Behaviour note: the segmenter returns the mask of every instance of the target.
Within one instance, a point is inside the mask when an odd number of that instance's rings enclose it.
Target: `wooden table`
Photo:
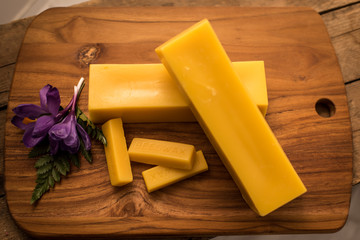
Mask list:
[[[318,1],[309,2],[301,1],[295,1],[292,6],[308,6],[312,7],[320,13],[326,25],[338,58],[341,67],[346,88],[353,130],[354,156],[354,168],[358,168],[358,164],[359,134],[360,123],[359,118],[359,106],[357,102],[360,100],[360,95],[355,93],[359,91],[360,67],[360,47],[358,43],[360,38],[360,23],[359,19],[360,7],[360,3],[349,1],[332,1],[331,3]],[[7,107],[8,95],[15,66],[17,54],[26,29],[32,18],[0,26],[1,55],[0,58],[0,89],[0,119],[2,128],[0,129],[1,139],[4,138],[4,124],[6,111]],[[6,196],[3,188],[3,184],[1,184],[0,192],[1,196],[1,211],[6,214],[1,214],[0,225],[5,226],[4,231],[0,232],[1,239],[13,238],[24,239],[29,238],[22,231],[17,228],[8,213],[6,202]],[[267,6],[270,4],[265,1],[253,1],[250,3],[240,3],[240,6]],[[188,6],[190,2],[186,1],[171,2],[167,1],[165,5],[184,6]],[[1,153],[1,161],[0,172],[1,182],[3,182],[3,154],[4,148],[2,139]],[[287,4],[272,2],[272,6],[291,6]],[[355,171],[353,181],[354,184],[359,181],[359,176]],[[113,6],[117,4],[111,1],[100,3],[109,6]],[[215,5],[216,1],[208,1],[206,5]],[[92,5],[98,5],[98,3],[91,1],[85,4]],[[162,0],[161,2],[152,4],[158,6],[163,4]],[[230,6],[226,2],[221,6]],[[203,5],[199,3],[198,6]]]

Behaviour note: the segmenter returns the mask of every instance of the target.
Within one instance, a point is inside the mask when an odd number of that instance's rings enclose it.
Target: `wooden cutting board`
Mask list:
[[[20,50],[10,95],[6,126],[5,147],[5,186],[9,209],[16,222],[26,231],[36,236],[49,237],[105,236],[110,237],[122,237],[172,235],[183,236],[209,236],[231,234],[247,234],[333,232],[342,227],[348,215],[352,176],[352,145],[351,128],[345,90],[338,62],[325,27],[319,15],[313,10],[306,8],[239,8],[201,7],[197,8],[148,7],[144,8],[57,8],[46,11],[38,16],[29,27]],[[88,63],[160,63],[154,50],[157,46],[203,18],[208,18],[232,61],[264,60],[268,85],[269,107],[266,119],[293,165],[308,189],[307,193],[265,217],[259,217],[246,205],[239,191],[203,132],[197,123],[158,123],[124,124],[128,145],[134,136],[175,141],[193,144],[204,152],[210,168],[207,172],[150,194],[146,192],[141,172],[150,167],[144,164],[132,163],[134,182],[123,187],[111,187],[109,180],[103,146],[94,142],[92,150],[94,161],[91,165],[82,158],[81,169],[72,168],[71,173],[42,198],[36,206],[30,205],[30,199],[35,183],[36,173],[33,159],[27,159],[28,150],[21,143],[23,131],[13,126],[10,121],[13,115],[11,109],[22,103],[39,104],[38,91],[48,83],[58,88],[62,98],[62,105],[67,105],[73,93],[73,85],[83,76],[88,79]],[[87,112],[88,87],[86,86],[79,102],[80,108]],[[316,103],[321,99],[329,99],[319,102],[320,116],[316,110]]]

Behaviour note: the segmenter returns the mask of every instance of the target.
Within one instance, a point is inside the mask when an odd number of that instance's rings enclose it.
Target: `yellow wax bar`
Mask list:
[[[159,165],[163,166],[188,170],[192,168],[195,156],[195,149],[193,145],[186,144],[174,142],[141,138],[134,138],[131,143],[128,152],[131,161],[155,165]]]
[[[194,25],[157,48],[156,51],[163,63],[182,89],[191,102],[190,106],[194,114],[234,180],[239,188],[244,198],[252,209],[262,216],[266,215],[304,193],[306,189],[284,152],[267,123],[236,74],[226,53],[211,26],[209,22],[205,19]]]
[[[107,163],[111,184],[114,186],[120,186],[124,185],[133,181],[133,177],[131,169],[130,161],[128,153],[123,129],[123,125],[122,121],[119,117],[118,119],[113,119],[108,121],[102,126],[102,130],[107,140],[107,146],[104,146]]]
[[[254,103],[255,103],[263,115],[264,117],[267,111],[268,105],[268,99],[265,72],[264,61],[245,61],[243,62],[232,62],[232,66],[243,84]]]
[[[186,100],[179,91],[175,81],[170,76],[165,68],[162,64],[91,64],[89,72],[89,91],[88,106],[90,119],[95,123],[102,123],[110,119],[121,117],[123,121],[127,123],[136,122],[189,122],[196,121],[190,109]],[[238,74],[241,80],[248,88],[249,92],[263,114],[265,116],[268,103],[264,63],[263,61],[251,61],[247,62],[234,62],[233,67]]]
[[[143,178],[149,193],[165,187],[203,172],[208,170],[208,166],[203,154],[202,151],[197,151],[193,167],[191,170],[185,170],[165,167],[163,166],[157,166],[144,171],[142,173]]]

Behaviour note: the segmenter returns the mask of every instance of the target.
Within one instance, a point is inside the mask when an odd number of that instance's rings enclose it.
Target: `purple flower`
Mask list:
[[[74,96],[72,100],[71,100],[69,104],[62,112],[70,112],[65,116],[62,121],[54,125],[49,129],[50,151],[51,154],[54,155],[60,150],[70,152],[68,153],[74,154],[78,152],[80,146],[80,142],[79,135],[84,143],[85,150],[90,150],[91,146],[90,138],[86,132],[77,122],[75,114],[75,108],[79,90],[82,83],[81,80],[78,85],[74,87]],[[70,107],[72,109],[69,111]]]
[[[58,90],[50,85],[45,85],[40,91],[40,106],[33,104],[21,104],[14,108],[13,111],[16,115],[12,118],[11,122],[16,126],[26,131],[25,132],[23,138],[24,145],[29,148],[33,147],[43,140],[46,137],[49,130],[56,122],[55,118],[58,113],[59,108],[60,104],[60,96]]]
[[[22,104],[13,109],[14,113],[16,114],[12,119],[12,123],[16,126],[24,130],[23,143],[24,141],[25,146],[30,148],[35,146],[48,136],[50,147],[50,154],[55,155],[59,149],[74,154],[78,152],[80,145],[79,135],[80,136],[86,150],[90,150],[91,146],[90,138],[87,133],[77,122],[75,112],[76,102],[82,88],[84,79],[82,77],[77,86],[74,86],[74,95],[67,107],[59,112],[60,102],[60,97],[58,89],[49,85],[47,85],[40,90],[40,106],[32,104]]]
[[[49,137],[51,149],[50,148],[50,153],[54,155],[55,154],[56,154],[59,148],[59,146],[61,150],[65,150],[73,154],[77,152],[79,148],[80,144],[77,134],[76,127],[76,119],[74,114],[70,113],[70,114],[66,116],[62,122],[54,125],[49,131]]]
[[[76,122],[75,112],[71,111],[63,120],[63,121],[59,123],[54,125],[49,131],[50,148],[50,152],[52,155],[56,154],[59,149],[64,151],[68,151],[69,153],[74,154],[78,152],[80,145],[80,141],[78,136],[80,135],[84,144],[86,150],[90,150],[91,146],[91,142],[89,137],[85,130]]]

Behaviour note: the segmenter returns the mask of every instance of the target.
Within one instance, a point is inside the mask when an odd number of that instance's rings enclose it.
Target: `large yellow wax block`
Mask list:
[[[134,138],[131,143],[128,152],[131,161],[155,165],[159,165],[163,166],[188,170],[192,168],[195,157],[195,149],[193,145],[186,144],[174,142],[141,138]]]
[[[208,166],[203,154],[202,151],[197,151],[193,167],[191,170],[185,170],[172,168],[161,166],[157,166],[144,171],[142,173],[143,178],[149,193],[165,187],[203,172],[208,170]]]
[[[124,133],[122,120],[120,118],[114,119],[108,121],[102,125],[102,130],[107,140],[107,146],[104,146],[107,163],[111,184],[114,186],[120,186],[124,185],[133,181],[133,177],[131,169],[130,161],[127,149]]]
[[[252,209],[262,216],[266,215],[304,193],[306,189],[284,152],[267,123],[236,74],[226,53],[211,26],[209,22],[205,19],[194,25],[157,48],[156,51],[162,61],[191,102],[190,106],[194,114],[239,188],[244,198]]]
[[[121,117],[123,121],[128,123],[135,122],[187,122],[196,121],[191,111],[188,106],[188,103],[179,91],[175,81],[170,76],[165,68],[162,64],[91,64],[89,72],[89,91],[88,106],[90,119],[96,123],[102,123],[110,119]],[[234,62],[233,67],[238,74],[241,80],[247,87],[251,96],[265,116],[268,103],[264,63],[263,61],[250,61],[248,62]]]

